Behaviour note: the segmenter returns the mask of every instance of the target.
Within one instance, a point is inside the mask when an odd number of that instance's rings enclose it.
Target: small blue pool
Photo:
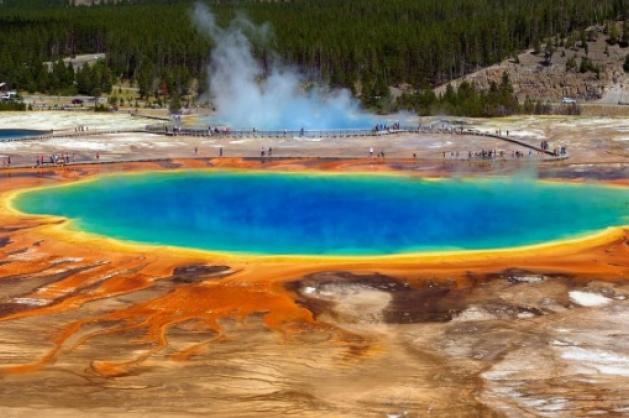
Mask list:
[[[0,129],[0,141],[14,140],[40,136],[50,133],[50,131],[37,130],[25,129]]]

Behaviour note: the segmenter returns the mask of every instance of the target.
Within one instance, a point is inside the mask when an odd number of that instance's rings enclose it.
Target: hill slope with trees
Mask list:
[[[268,62],[276,51],[283,60],[301,67],[316,79],[337,86],[351,88],[368,106],[378,107],[389,92],[389,86],[405,83],[416,89],[436,86],[499,62],[521,50],[538,45],[550,36],[567,37],[590,25],[614,18],[625,18],[629,0],[295,0],[286,2],[230,1],[207,1],[224,24],[240,10],[257,23],[270,22],[274,35],[268,43],[255,42],[256,55],[263,62]],[[58,67],[48,75],[42,63],[81,53],[105,52],[108,56],[105,65],[91,73],[95,80],[86,82],[84,73],[82,85],[101,90],[111,84],[110,78],[128,80],[138,85],[143,96],[160,94],[177,95],[202,93],[206,88],[205,81],[211,42],[190,23],[191,0],[139,0],[110,5],[71,7],[66,0],[4,0],[0,8],[0,78],[18,89],[53,93],[79,89],[78,76]]]

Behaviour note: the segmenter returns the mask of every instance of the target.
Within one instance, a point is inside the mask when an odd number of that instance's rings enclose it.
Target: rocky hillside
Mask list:
[[[589,28],[585,33],[585,46],[579,33],[572,39],[554,40],[549,44],[558,46],[540,45],[537,52],[532,49],[499,63],[450,82],[457,87],[464,79],[474,83],[481,88],[488,88],[491,82],[499,83],[503,72],[507,71],[513,84],[515,93],[522,102],[527,96],[537,100],[559,102],[564,96],[583,101],[595,101],[608,104],[629,104],[629,74],[624,71],[623,64],[629,52],[629,46],[618,42],[610,43],[610,35],[607,29],[602,26]],[[444,93],[447,83],[435,89],[437,93]],[[618,22],[617,31],[622,31],[622,25]]]

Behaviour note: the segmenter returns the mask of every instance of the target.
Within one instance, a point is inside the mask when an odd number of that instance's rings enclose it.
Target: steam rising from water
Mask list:
[[[243,17],[236,17],[227,28],[222,28],[217,25],[215,17],[205,5],[197,3],[194,10],[194,22],[211,37],[215,45],[212,52],[209,76],[209,84],[213,101],[217,111],[215,120],[236,129],[249,129],[253,128],[265,130],[292,129],[329,129],[370,128],[377,123],[375,116],[365,112],[346,89],[333,90],[315,87],[306,92],[303,87],[305,83],[305,77],[293,68],[281,64],[273,59],[266,73],[252,54],[252,45],[247,35],[263,40],[269,35],[269,25],[257,26]]]

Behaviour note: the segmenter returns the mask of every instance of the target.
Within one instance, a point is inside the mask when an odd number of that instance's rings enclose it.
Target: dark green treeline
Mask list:
[[[387,92],[387,86],[405,81],[418,89],[433,86],[496,62],[522,49],[538,44],[549,35],[566,35],[596,22],[624,16],[629,0],[300,0],[271,2],[207,0],[224,24],[238,11],[243,11],[255,22],[270,22],[274,35],[268,44],[256,46],[256,54],[265,63],[275,50],[287,62],[298,65],[314,77],[336,86],[348,87],[359,93],[368,105]],[[99,69],[101,80],[94,83],[99,91],[108,85],[107,77],[129,79],[138,83],[143,94],[154,94],[157,90],[171,94],[186,94],[193,79],[199,79],[202,91],[211,42],[190,24],[191,1],[132,1],[124,4],[89,7],[70,7],[65,0],[4,0],[0,10],[0,80],[7,80],[16,88],[51,92],[77,89],[77,83],[63,82],[71,78],[45,76],[41,62],[82,53],[107,52],[106,69]]]

